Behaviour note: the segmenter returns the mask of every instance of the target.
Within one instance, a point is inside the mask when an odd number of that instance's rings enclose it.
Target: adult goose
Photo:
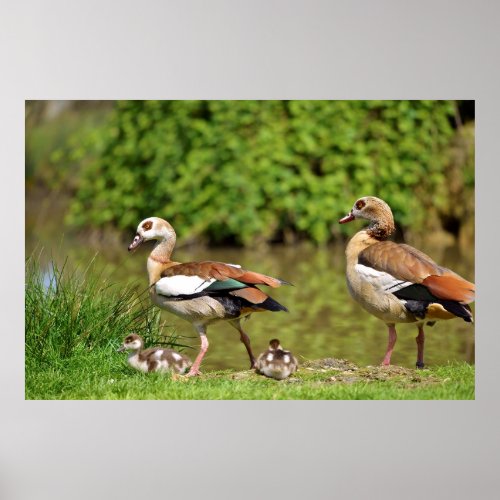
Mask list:
[[[394,221],[391,209],[385,201],[368,195],[357,200],[349,214],[338,221],[342,224],[358,219],[364,219],[370,222],[367,228],[358,232],[349,242],[346,249],[347,271],[347,283],[350,294],[363,308],[386,323],[388,327],[388,345],[382,365],[390,365],[391,357],[397,338],[395,323],[416,323],[418,329],[417,344],[417,368],[424,368],[424,323],[433,324],[434,321],[458,317],[468,322],[474,321],[468,304],[475,300],[475,285],[464,279],[452,271],[437,264],[426,254],[406,244],[399,244],[386,240],[394,231]]]
[[[275,288],[287,283],[282,280],[242,269],[239,265],[211,261],[180,263],[170,260],[176,241],[176,233],[170,224],[162,218],[150,217],[138,224],[136,235],[127,250],[133,251],[145,241],[156,240],[155,245],[147,260],[147,267],[149,278],[150,294],[154,304],[184,319],[192,324],[202,339],[200,351],[188,374],[192,376],[200,374],[200,365],[209,345],[207,338],[207,326],[221,320],[227,320],[240,334],[240,339],[246,347],[251,364],[251,368],[255,368],[255,358],[251,349],[250,339],[241,326],[241,319],[255,312],[268,311],[288,311],[285,307],[259,289],[256,285],[265,285]]]

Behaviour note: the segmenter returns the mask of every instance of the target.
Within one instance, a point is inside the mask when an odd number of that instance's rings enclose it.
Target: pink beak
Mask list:
[[[339,220],[338,222],[341,224],[347,223],[353,220],[355,220],[355,217],[352,213],[352,212],[347,215]]]
[[[137,233],[132,242],[129,246],[128,249],[129,252],[136,249],[137,247],[141,245],[144,240],[143,241],[143,237],[138,234]]]

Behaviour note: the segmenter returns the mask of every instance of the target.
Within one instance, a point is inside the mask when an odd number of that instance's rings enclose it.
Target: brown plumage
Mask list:
[[[350,241],[346,249],[347,265],[347,283],[351,295],[368,311],[385,322],[389,328],[389,341],[383,363],[388,366],[396,340],[395,323],[406,322],[416,322],[419,330],[417,338],[417,367],[423,367],[424,320],[450,319],[458,316],[468,322],[472,322],[472,314],[468,304],[475,299],[475,285],[450,270],[439,265],[426,254],[406,244],[398,244],[386,240],[394,230],[394,223],[391,209],[384,201],[374,197],[368,196],[357,200],[350,213],[338,222],[346,223],[359,218],[370,221],[368,228],[357,233]]]
[[[438,298],[466,303],[474,302],[475,294],[475,285],[467,281],[448,269],[437,265],[431,258],[422,252],[406,244],[397,244],[391,241],[382,241],[372,245],[359,253],[358,263],[369,266],[374,269],[388,273],[400,280],[424,285]]]
[[[154,304],[184,319],[192,324],[201,337],[201,349],[188,375],[199,375],[199,367],[209,345],[206,335],[207,325],[225,319],[240,333],[240,339],[244,344],[253,367],[255,363],[255,358],[251,349],[249,336],[241,328],[241,319],[255,312],[272,311],[284,311],[288,310],[256,286],[265,285],[274,288],[287,283],[282,280],[244,269],[236,265],[211,261],[180,263],[171,260],[176,238],[175,231],[167,221],[152,216],[139,224],[136,235],[128,250],[134,250],[145,241],[156,240],[156,244],[148,259],[147,265],[151,297]]]
[[[275,288],[280,286],[285,283],[284,281],[258,273],[246,270],[230,265],[223,263],[211,261],[206,261],[202,262],[192,262],[175,265],[166,269],[161,273],[161,277],[165,277],[177,275],[192,276],[198,276],[208,280],[212,278],[221,281],[225,281],[231,278],[247,284],[263,284]]]

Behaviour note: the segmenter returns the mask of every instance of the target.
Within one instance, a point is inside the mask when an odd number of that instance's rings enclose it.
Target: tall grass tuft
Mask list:
[[[60,267],[52,261],[47,268],[41,266],[40,259],[33,255],[26,261],[25,308],[25,331],[26,363],[49,364],[97,349],[116,347],[128,333],[135,332],[143,336],[148,344],[153,341],[158,341],[162,327],[159,310],[153,307],[146,290],[140,293],[131,288],[110,284],[103,276],[103,272],[96,272],[94,258],[85,269],[69,270],[67,263]],[[162,345],[179,346],[176,336],[168,336],[163,338]]]

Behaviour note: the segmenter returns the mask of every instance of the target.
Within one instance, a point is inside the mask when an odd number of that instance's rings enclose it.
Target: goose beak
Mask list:
[[[126,347],[123,345],[119,347],[116,352],[122,352],[126,350]]]
[[[132,242],[128,247],[128,250],[129,252],[134,250],[143,243],[144,240],[142,236],[138,234],[137,233]]]
[[[355,217],[352,212],[347,215],[339,220],[339,224],[342,224],[347,223],[353,220],[355,220]]]

